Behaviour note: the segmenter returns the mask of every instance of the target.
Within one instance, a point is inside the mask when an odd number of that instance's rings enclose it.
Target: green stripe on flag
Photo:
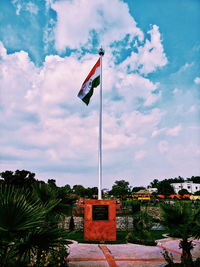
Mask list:
[[[96,88],[100,83],[100,76],[96,77],[92,82],[92,85],[90,90],[87,95],[83,98],[82,99],[83,102],[87,104],[85,105],[88,105],[90,101],[90,99],[93,94],[94,88]]]
[[[100,76],[97,77],[93,80],[92,85],[93,88],[97,87],[100,83]]]

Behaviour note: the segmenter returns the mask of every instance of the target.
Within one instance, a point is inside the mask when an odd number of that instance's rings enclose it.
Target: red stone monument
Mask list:
[[[120,202],[119,204],[116,200],[97,200],[85,199],[79,201],[79,206],[84,207],[84,240],[89,241],[115,241],[116,239],[116,208],[120,206]]]

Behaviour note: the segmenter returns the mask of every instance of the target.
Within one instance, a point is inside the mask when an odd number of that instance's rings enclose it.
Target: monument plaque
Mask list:
[[[107,221],[109,219],[108,212],[108,205],[92,205],[92,217],[94,221]]]
[[[115,241],[116,239],[116,208],[120,206],[121,204],[119,205],[116,200],[106,200],[84,199],[79,201],[79,205],[80,207],[84,207],[84,240],[89,241]]]

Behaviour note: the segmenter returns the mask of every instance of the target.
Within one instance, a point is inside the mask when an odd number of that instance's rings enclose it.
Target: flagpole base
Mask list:
[[[122,205],[116,200],[104,200],[85,199],[79,201],[78,205],[84,208],[84,240],[89,241],[116,241],[116,209],[120,207]]]

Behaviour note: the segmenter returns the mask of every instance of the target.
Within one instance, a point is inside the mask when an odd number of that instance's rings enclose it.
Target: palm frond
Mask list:
[[[15,232],[22,231],[39,226],[44,222],[46,211],[42,205],[40,205],[38,201],[32,204],[26,200],[28,196],[24,195],[22,191],[10,186],[5,185],[1,185],[0,188],[0,231]]]

